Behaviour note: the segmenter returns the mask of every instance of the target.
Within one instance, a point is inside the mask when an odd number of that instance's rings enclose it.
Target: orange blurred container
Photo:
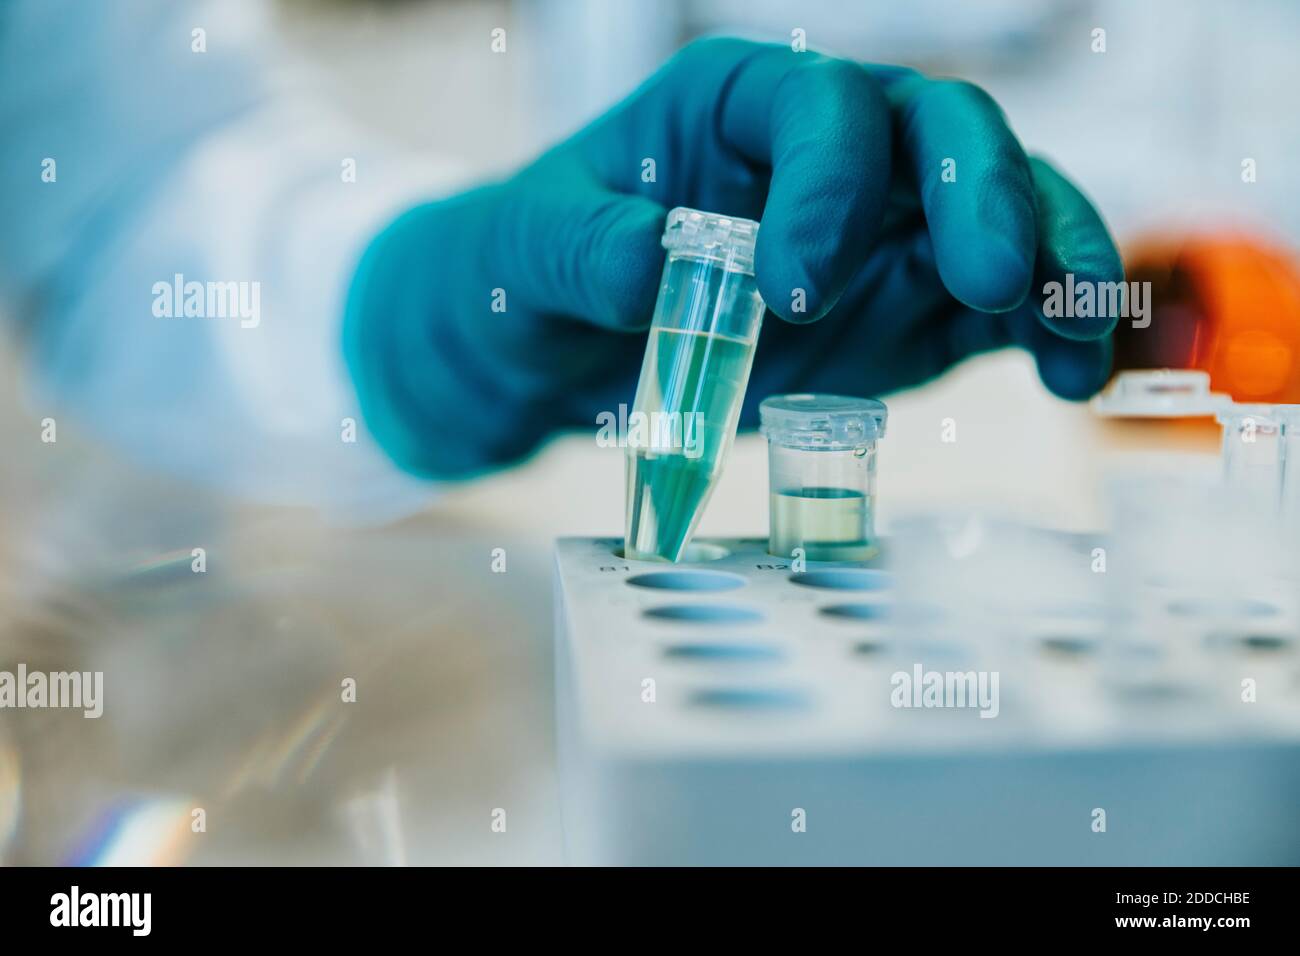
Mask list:
[[[1230,395],[1236,402],[1300,403],[1300,268],[1290,253],[1250,236],[1226,235],[1146,240],[1135,245],[1126,257],[1128,280],[1151,282],[1151,325],[1137,330],[1122,320],[1116,334],[1116,369],[1191,368],[1209,372],[1212,390]]]

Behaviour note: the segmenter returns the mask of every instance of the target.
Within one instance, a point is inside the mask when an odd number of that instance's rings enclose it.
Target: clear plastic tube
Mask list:
[[[1281,455],[1283,463],[1280,491],[1280,503],[1284,517],[1291,526],[1300,523],[1300,405],[1293,404],[1274,405],[1273,414],[1281,425]]]
[[[754,277],[753,258],[758,223],[680,208],[669,213],[662,242],[668,253],[628,429],[626,456],[626,556],[644,560],[679,561],[697,526],[719,476],[735,434],[764,310]]]
[[[1235,405],[1219,413],[1217,417],[1223,428],[1222,452],[1225,482],[1230,492],[1242,502],[1265,512],[1276,511],[1281,503],[1284,460],[1284,450],[1282,420],[1272,405]]]
[[[760,405],[761,427],[769,442],[770,553],[792,559],[799,548],[804,559],[818,561],[858,561],[871,559],[878,551],[874,528],[876,443],[884,435],[887,408],[877,400],[829,395],[800,394],[769,397]]]

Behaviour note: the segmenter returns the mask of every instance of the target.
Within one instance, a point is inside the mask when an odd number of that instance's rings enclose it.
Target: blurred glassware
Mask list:
[[[1185,368],[1207,371],[1212,391],[1224,393],[1239,403],[1300,403],[1300,269],[1291,251],[1256,236],[1223,232],[1173,237],[1145,237],[1125,253],[1129,282],[1151,282],[1149,327],[1133,328],[1122,321],[1116,333],[1116,369]]]

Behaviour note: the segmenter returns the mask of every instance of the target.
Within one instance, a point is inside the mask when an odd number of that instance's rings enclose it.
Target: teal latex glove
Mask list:
[[[595,427],[596,415],[632,398],[662,267],[661,233],[667,209],[680,205],[762,221],[755,255],[758,287],[769,309],[785,321],[764,322],[741,423],[752,426],[758,401],[773,392],[814,390],[873,396],[925,381],[972,353],[1017,344],[1033,352],[1043,383],[1058,395],[1079,400],[1098,390],[1109,372],[1114,317],[1049,319],[1041,313],[1043,283],[1074,273],[1075,281],[1122,282],[1121,260],[1097,212],[1074,186],[1042,160],[1026,156],[994,101],[971,84],[737,40],[713,39],[687,46],[623,103],[504,182],[410,210],[371,243],[354,281],[344,325],[345,352],[368,425],[401,467],[433,477],[461,477],[519,458],[557,428]],[[956,182],[944,182],[945,159],[955,161]],[[806,310],[793,311],[800,289]]]

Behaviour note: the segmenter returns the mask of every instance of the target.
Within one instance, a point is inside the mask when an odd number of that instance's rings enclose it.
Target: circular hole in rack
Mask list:
[[[664,605],[644,610],[644,616],[661,621],[692,623],[724,624],[733,623],[754,623],[763,620],[763,613],[752,608],[737,605],[700,603],[696,604]]]
[[[649,572],[635,575],[626,580],[629,585],[644,588],[666,590],[715,592],[732,590],[745,586],[746,580],[739,575],[723,572],[692,570],[681,570],[677,571]]]
[[[677,660],[729,662],[763,662],[781,660],[784,655],[780,648],[772,645],[749,643],[683,643],[667,646],[663,652],[665,657]]]
[[[846,603],[826,606],[819,609],[821,614],[833,618],[852,621],[873,621],[883,619],[891,614],[891,609],[888,604],[880,603]]]
[[[1289,649],[1292,645],[1292,639],[1283,635],[1269,634],[1250,634],[1239,638],[1239,643],[1248,650],[1255,651],[1273,652]]]
[[[1088,637],[1079,635],[1049,635],[1039,638],[1042,649],[1053,655],[1073,657],[1080,657],[1094,652],[1097,648],[1097,640]]]
[[[792,710],[806,708],[809,703],[808,695],[796,689],[779,688],[718,687],[694,691],[690,696],[690,702],[695,705],[722,709],[749,710]]]
[[[1220,648],[1228,648],[1250,652],[1273,653],[1289,650],[1293,645],[1293,639],[1283,634],[1261,633],[1223,633],[1218,632],[1207,635],[1207,644]]]
[[[893,584],[889,575],[883,571],[864,569],[822,569],[791,574],[789,579],[794,583],[802,586],[838,590],[871,591],[887,589]]]
[[[731,552],[721,545],[702,541],[695,541],[686,546],[679,564],[704,563],[720,560],[728,557]],[[642,560],[626,557],[621,544],[613,548],[611,552],[614,556],[624,560]],[[670,564],[665,561],[642,561],[647,564]]]

